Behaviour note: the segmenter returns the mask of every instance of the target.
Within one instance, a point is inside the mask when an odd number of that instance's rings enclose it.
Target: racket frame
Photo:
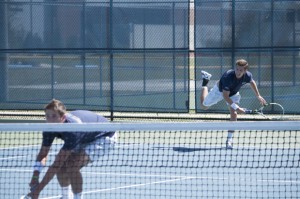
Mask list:
[[[284,115],[284,108],[281,104],[277,103],[266,103],[268,104],[261,107],[260,108],[253,111],[256,114],[263,116],[265,118],[266,118],[270,120],[282,120]],[[282,112],[281,110],[281,113],[279,117],[271,117],[266,114],[264,114],[263,110],[267,107],[271,105],[274,105],[281,108]]]

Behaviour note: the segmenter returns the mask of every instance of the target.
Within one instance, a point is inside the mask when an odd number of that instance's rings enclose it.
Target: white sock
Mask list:
[[[63,187],[62,188],[62,199],[73,199],[73,194],[70,184],[69,186]]]
[[[234,131],[228,131],[227,140],[232,142],[233,138],[233,135]]]
[[[78,193],[74,194],[74,199],[83,199],[82,194],[83,193]]]

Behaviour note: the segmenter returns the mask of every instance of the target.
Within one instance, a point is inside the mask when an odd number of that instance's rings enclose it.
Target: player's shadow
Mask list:
[[[216,150],[220,150],[225,149],[221,147],[209,148],[198,148],[182,147],[173,147],[173,150],[177,152],[181,152],[184,153],[188,152],[203,151]]]

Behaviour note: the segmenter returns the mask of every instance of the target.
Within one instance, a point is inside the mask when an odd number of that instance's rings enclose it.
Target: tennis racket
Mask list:
[[[260,115],[265,118],[269,120],[282,120],[284,115],[284,110],[283,106],[278,103],[268,103],[258,109],[252,110],[246,110],[245,112],[249,114],[256,114]]]

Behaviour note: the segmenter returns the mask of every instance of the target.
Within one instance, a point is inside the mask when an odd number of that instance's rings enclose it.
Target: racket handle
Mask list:
[[[255,112],[253,110],[245,109],[244,112],[245,110],[245,114],[253,114]]]
[[[256,109],[254,110],[244,109],[246,115],[247,114],[258,114],[259,112],[260,111]]]

